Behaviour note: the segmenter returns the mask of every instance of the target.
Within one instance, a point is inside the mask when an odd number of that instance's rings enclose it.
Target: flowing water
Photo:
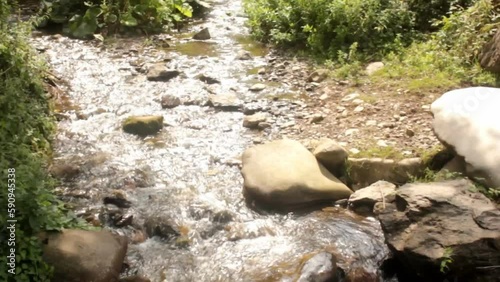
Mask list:
[[[168,48],[145,47],[147,38],[119,39],[106,43],[87,42],[48,35],[33,38],[34,44],[46,54],[55,72],[69,82],[67,89],[72,106],[65,108],[56,139],[56,163],[77,163],[81,170],[76,178],[66,182],[59,189],[65,200],[73,206],[77,214],[94,222],[99,219],[106,227],[129,237],[128,268],[123,275],[140,274],[157,281],[294,281],[302,263],[314,253],[325,250],[334,253],[345,273],[366,272],[380,278],[379,267],[388,254],[378,222],[371,218],[361,218],[341,209],[333,208],[306,214],[260,214],[246,206],[242,193],[242,179],[236,159],[258,134],[242,127],[243,112],[239,111],[219,111],[207,106],[182,105],[172,109],[162,109],[158,100],[166,93],[186,100],[206,99],[210,92],[224,93],[233,92],[244,102],[286,93],[294,98],[302,95],[286,85],[273,84],[259,94],[248,91],[248,87],[259,79],[253,70],[266,64],[267,49],[248,39],[240,0],[220,0],[202,23],[193,25],[181,36],[173,36]],[[130,115],[164,115],[166,126],[157,136],[143,139],[124,133],[120,123]],[[166,82],[151,82],[135,67],[138,61],[149,63],[163,62],[185,74]],[[209,27],[212,39],[205,42],[189,40],[188,35],[202,27]],[[104,197],[129,199],[131,207],[117,208],[103,203]],[[222,82],[209,87],[194,76],[205,73]],[[253,56],[252,60],[235,60],[236,54],[242,50],[249,50]],[[277,128],[273,128],[267,138],[272,139]],[[289,100],[287,109],[293,110],[294,102]],[[118,213],[122,223],[113,221]]]

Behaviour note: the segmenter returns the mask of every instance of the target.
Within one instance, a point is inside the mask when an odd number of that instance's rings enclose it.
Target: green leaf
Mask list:
[[[192,7],[185,3],[181,5],[176,4],[175,7],[180,13],[186,17],[191,18],[192,16]]]
[[[121,24],[130,27],[134,27],[138,25],[138,23],[137,19],[133,17],[131,13],[128,13],[123,15],[121,20],[120,21]]]

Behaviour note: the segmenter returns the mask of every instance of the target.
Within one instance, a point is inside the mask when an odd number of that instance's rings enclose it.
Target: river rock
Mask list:
[[[348,155],[347,151],[336,142],[331,139],[325,138],[320,140],[313,152],[314,155],[322,165],[326,167],[330,172],[337,176],[341,176],[345,169],[345,165]]]
[[[451,147],[459,156],[463,156],[468,165],[466,170],[467,176],[482,182],[487,186],[495,188],[500,186],[500,112],[497,106],[500,105],[500,89],[483,87],[473,87],[455,90],[446,93],[434,102],[430,107],[434,117],[433,126],[436,136],[447,146]]]
[[[356,212],[360,214],[366,215],[370,215],[374,213],[374,208],[377,202],[381,202],[384,206],[386,202],[391,202],[394,200],[396,188],[396,185],[393,184],[386,181],[378,181],[368,187],[360,189],[354,192],[349,198],[348,202],[351,208]]]
[[[259,124],[265,122],[267,119],[267,115],[264,113],[261,112],[250,115],[244,116],[243,123],[243,127],[249,128],[251,129],[255,129],[259,128]]]
[[[156,236],[166,240],[175,239],[181,235],[175,223],[171,218],[167,216],[160,215],[158,216],[152,216],[147,218],[144,223],[144,228],[148,236],[152,237]]]
[[[132,275],[134,276],[123,277],[125,278],[120,279],[120,282],[151,282],[151,280],[145,277],[137,275]]]
[[[315,255],[306,262],[302,268],[300,275],[296,282],[321,282],[338,281],[337,276],[337,269],[336,260],[334,256],[330,253],[322,252]]]
[[[244,180],[244,192],[247,200],[254,200],[256,204],[260,204],[264,206],[271,206],[276,209],[288,209],[317,202],[332,201],[349,197],[352,191],[326,170],[306,148],[297,141],[283,139],[250,148],[245,151],[242,158],[242,173]]]
[[[261,83],[259,83],[252,85],[249,89],[250,91],[257,92],[264,90],[266,87],[266,85]]]
[[[168,81],[180,75],[181,73],[180,71],[173,69],[166,69],[166,67],[162,64],[158,64],[153,66],[149,69],[147,74],[147,78],[149,81],[164,82]]]
[[[251,60],[252,58],[251,54],[250,53],[250,52],[243,50],[242,50],[238,52],[236,58],[238,60]]]
[[[373,62],[368,65],[365,70],[368,76],[372,75],[376,72],[384,67],[384,63],[382,62]]]
[[[211,36],[208,28],[203,28],[202,30],[196,33],[193,37],[193,39],[198,40],[206,40],[211,39]]]
[[[450,181],[431,183],[417,183],[407,184],[398,189],[393,203],[389,203],[386,209],[378,216],[385,235],[386,241],[397,259],[405,266],[407,271],[413,271],[421,277],[418,281],[447,281],[497,281],[500,276],[500,268],[487,268],[500,265],[500,212],[491,201],[482,194],[477,192],[472,192],[475,187],[470,181],[463,179]],[[452,262],[447,264],[449,270],[445,276],[440,271],[440,266],[446,251],[451,250]]]
[[[216,84],[220,83],[220,80],[217,79],[209,76],[205,74],[199,74],[197,77],[199,80],[205,83],[210,84]]]
[[[348,176],[352,182],[354,189],[368,186],[380,180],[384,180],[399,185],[406,183],[413,177],[419,177],[423,175],[425,168],[425,163],[419,158],[411,158],[398,161],[389,159],[375,158],[349,158],[347,164]]]
[[[126,253],[127,249],[127,238],[115,235],[106,231],[65,230],[58,233],[50,233],[44,235],[43,260],[54,267],[54,276],[52,281],[78,282],[82,281],[107,282],[119,281],[119,276]]]
[[[161,105],[163,109],[169,109],[174,108],[180,105],[181,103],[181,102],[180,98],[172,95],[163,95],[161,98]]]
[[[318,69],[311,73],[307,79],[308,82],[312,82],[319,83],[325,80],[328,76],[329,71],[325,69]]]
[[[214,108],[229,111],[236,111],[240,109],[242,105],[242,103],[234,93],[227,93],[223,94],[209,95],[209,98],[208,105],[214,107]]]
[[[485,69],[493,72],[500,73],[500,28],[494,36],[483,48],[479,57],[480,65]]]
[[[137,135],[142,136],[153,135],[159,132],[163,127],[163,116],[133,116],[129,117],[124,121],[122,126],[124,131],[128,133]]]

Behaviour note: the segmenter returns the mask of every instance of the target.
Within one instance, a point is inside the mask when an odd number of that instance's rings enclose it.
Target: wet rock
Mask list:
[[[114,205],[120,208],[127,208],[131,207],[131,202],[127,200],[123,197],[119,196],[107,196],[109,197],[104,197],[103,202],[105,205],[110,204]]]
[[[162,216],[153,217],[147,218],[144,224],[144,227],[148,236],[151,237],[157,236],[163,239],[169,240],[177,237],[181,235],[175,224],[172,219]]]
[[[494,36],[483,48],[479,57],[480,65],[485,69],[492,72],[500,73],[500,30],[498,30]]]
[[[310,119],[310,123],[319,123],[324,120],[325,116],[322,114],[314,114]]]
[[[375,214],[373,211],[376,203],[380,202],[384,205],[389,202],[393,202],[395,195],[396,187],[397,186],[393,184],[386,181],[378,181],[368,187],[360,189],[354,192],[349,198],[348,202],[350,206],[353,210],[359,214],[366,215],[370,215]]]
[[[204,74],[201,74],[197,76],[198,79],[203,82],[209,84],[216,84],[220,83],[220,80],[214,78]]]
[[[313,204],[317,202],[336,200],[349,197],[352,191],[326,170],[305,147],[296,141],[284,139],[253,147],[246,150],[243,155],[242,160],[243,165],[242,172],[244,180],[244,193],[247,200],[253,201],[264,206],[271,206],[276,209],[289,209],[296,206]]]
[[[202,30],[196,33],[193,37],[193,39],[198,40],[206,40],[211,39],[211,36],[208,28],[203,28]]]
[[[384,67],[384,63],[382,62],[373,62],[368,65],[365,70],[367,74],[367,75],[371,76],[372,75],[376,72],[380,70]]]
[[[358,159],[354,158],[349,158],[347,164],[349,176],[354,185],[355,189],[368,186],[380,180],[384,180],[396,184],[400,185],[408,182],[411,177],[420,177],[423,173],[425,169],[425,163],[419,158],[411,158],[398,161],[388,159],[376,158],[362,158]]]
[[[243,127],[249,128],[251,129],[255,129],[259,128],[259,124],[266,121],[267,119],[267,115],[264,113],[263,113],[259,112],[261,113],[256,113],[252,115],[245,116],[243,120]]]
[[[166,82],[180,75],[181,73],[180,71],[173,69],[166,69],[166,67],[162,64],[157,64],[152,67],[148,70],[147,77],[148,81],[162,82]]]
[[[127,214],[121,215],[121,216],[116,218],[113,223],[116,227],[120,227],[119,228],[128,226],[132,224],[134,216],[132,216],[134,215],[129,213]]]
[[[307,79],[308,82],[312,82],[319,83],[325,80],[328,76],[328,70],[324,69],[320,69],[311,73]]]
[[[265,89],[266,87],[266,85],[261,83],[258,83],[253,85],[248,89],[251,91],[255,92],[259,92]]]
[[[124,131],[128,133],[137,135],[142,136],[153,135],[159,132],[163,127],[163,116],[133,116],[128,118],[123,122],[122,126]]]
[[[257,73],[260,75],[264,75],[266,73],[266,69],[265,68],[262,68],[258,69]]]
[[[180,98],[172,95],[170,95],[166,94],[168,95],[163,95],[161,98],[161,105],[163,109],[169,109],[174,108],[180,105],[181,103],[181,102]]]
[[[336,260],[332,254],[324,252],[320,252],[322,253],[317,254],[307,261],[302,268],[299,278],[295,281],[300,282],[320,282],[339,281],[338,278]]]
[[[233,215],[228,211],[222,211],[215,213],[213,216],[213,220],[214,222],[224,224],[232,221],[233,219]]]
[[[409,270],[414,270],[415,274],[419,275],[419,281],[439,281],[459,279],[458,281],[496,281],[500,275],[500,268],[492,268],[485,271],[479,269],[486,266],[500,265],[500,235],[498,211],[494,204],[481,193],[473,192],[474,186],[470,181],[463,179],[451,181],[432,183],[423,183],[407,184],[398,189],[394,202],[389,204],[383,213],[379,217],[386,240],[398,260]],[[447,264],[448,270],[445,275],[439,271],[445,253],[451,251],[452,263]]]
[[[59,179],[63,179],[67,181],[68,181],[76,177],[80,172],[80,166],[76,164],[66,163],[53,163],[49,169],[50,174],[56,178]]]
[[[151,282],[151,280],[145,277],[137,275],[133,275],[135,276],[130,276],[123,278],[121,278],[119,282]]]
[[[330,139],[325,138],[320,140],[313,151],[314,155],[319,162],[332,173],[337,176],[343,175],[345,168],[345,163],[348,156],[347,151],[336,142]]]
[[[257,112],[263,111],[265,110],[264,106],[260,103],[248,103],[244,105],[242,110],[245,115],[251,115]]]
[[[208,105],[217,109],[219,109],[227,111],[237,111],[241,108],[242,104],[242,103],[234,93],[227,93],[225,94],[209,95]]]
[[[500,122],[500,112],[495,105],[500,105],[500,89],[483,87],[473,87],[455,90],[446,93],[434,102],[430,107],[434,117],[433,125],[434,131],[439,140],[446,146],[450,147],[460,156],[464,157],[468,165],[466,171],[467,176],[475,179],[490,187],[500,187]]]
[[[48,233],[44,239],[43,254],[43,258],[45,262],[54,267],[54,274],[53,281],[65,281],[69,282],[90,281],[101,282],[118,281],[127,249],[127,239],[123,237],[112,234],[106,231],[65,230],[59,233]]]
[[[250,53],[250,52],[243,50],[242,50],[238,52],[236,58],[238,60],[251,60],[252,58],[251,54]]]

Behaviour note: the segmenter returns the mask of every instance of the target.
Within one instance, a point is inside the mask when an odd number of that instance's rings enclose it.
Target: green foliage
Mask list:
[[[105,29],[109,32],[117,32],[132,28],[140,28],[147,31],[157,32],[174,27],[173,25],[193,16],[193,7],[200,7],[207,4],[201,1],[185,0],[91,0],[87,1],[81,0],[42,0],[43,6],[48,15],[48,19],[53,22],[67,25],[65,31],[70,35],[79,38],[88,38],[100,30]]]
[[[452,258],[453,252],[452,248],[448,247],[444,249],[443,257],[442,255],[441,259],[440,268],[440,272],[444,274],[445,273],[449,270],[449,267],[453,260]]]
[[[40,243],[36,237],[41,230],[57,230],[78,224],[73,218],[66,215],[61,202],[50,192],[55,182],[46,174],[45,164],[50,154],[50,137],[54,130],[54,121],[50,114],[47,96],[44,90],[41,75],[45,67],[37,57],[27,42],[30,30],[31,23],[21,24],[7,24],[10,8],[5,0],[0,0],[0,110],[2,114],[0,120],[0,179],[4,188],[0,190],[0,205],[3,211],[0,215],[1,228],[0,233],[0,262],[3,270],[0,274],[0,281],[48,281],[52,270],[42,260]],[[16,243],[16,276],[8,275],[6,265],[7,245],[7,208],[8,191],[7,186],[9,174],[15,174],[15,190],[10,191],[15,195]]]
[[[474,5],[465,10],[457,10],[449,16],[436,23],[441,26],[440,30],[429,36],[426,40],[414,43],[410,46],[391,53],[386,58],[386,67],[378,75],[380,80],[395,79],[404,80],[404,87],[414,91],[422,91],[439,88],[445,90],[462,85],[497,85],[497,78],[494,74],[484,71],[479,65],[477,58],[483,46],[493,35],[497,28],[500,21],[499,15],[489,0],[478,0]]]
[[[449,13],[453,11],[454,7],[467,7],[471,5],[475,0],[408,0],[407,2],[410,10],[415,14],[415,20],[417,29],[422,31],[426,31],[432,28],[433,21],[442,19],[443,17],[448,16]]]
[[[393,43],[396,38],[404,41],[411,38],[411,30],[414,20],[413,14],[409,11],[405,1],[393,0],[288,0],[246,0],[245,9],[249,17],[249,24],[255,36],[261,40],[283,45],[292,46],[307,47],[313,52],[336,60],[339,51],[348,53],[351,46],[356,43],[356,49],[369,57],[379,55],[393,48]]]

